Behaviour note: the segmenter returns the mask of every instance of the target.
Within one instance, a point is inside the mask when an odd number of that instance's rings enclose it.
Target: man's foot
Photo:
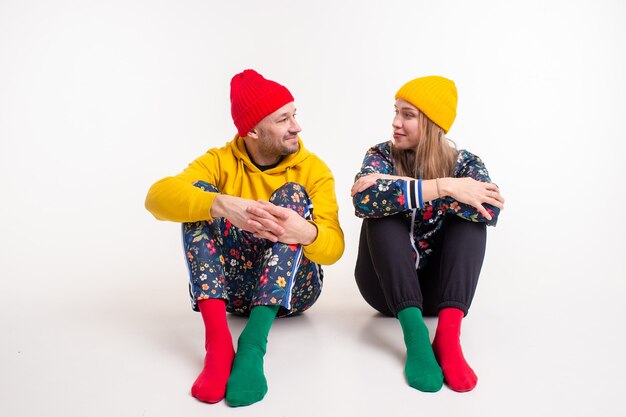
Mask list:
[[[238,346],[231,374],[226,387],[226,401],[233,407],[250,405],[263,399],[268,389],[263,367],[264,365],[263,358],[266,351],[267,337],[274,319],[280,306],[256,306],[251,311],[250,318],[239,339]]]
[[[211,299],[198,302],[205,326],[205,343],[206,353],[203,369],[192,386],[191,395],[203,402],[214,403],[221,401],[225,397],[226,384],[229,377],[233,361],[235,355],[231,335],[227,325],[224,299]]]
[[[227,386],[226,397],[228,404],[235,407],[240,406],[246,406],[257,402],[263,399],[268,389],[263,367],[264,366],[263,357],[265,352],[257,347],[242,345],[240,342],[233,366],[233,368]]]

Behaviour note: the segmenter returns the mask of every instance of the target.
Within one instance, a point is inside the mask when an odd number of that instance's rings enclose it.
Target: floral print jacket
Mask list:
[[[379,179],[375,185],[354,196],[353,201],[356,215],[361,218],[378,218],[403,213],[413,222],[411,241],[417,255],[416,268],[421,268],[425,266],[428,258],[432,251],[432,245],[435,234],[441,229],[444,215],[453,214],[459,216],[469,221],[486,223],[495,227],[500,209],[487,204],[483,205],[492,216],[492,221],[487,220],[472,206],[459,202],[448,196],[427,202],[421,208],[416,204],[414,194],[416,181]],[[391,153],[391,140],[371,147],[366,153],[360,172],[356,175],[355,180],[366,175],[377,173],[397,175]],[[487,169],[479,157],[465,150],[460,150],[455,166],[454,177],[470,177],[483,182],[491,182]]]

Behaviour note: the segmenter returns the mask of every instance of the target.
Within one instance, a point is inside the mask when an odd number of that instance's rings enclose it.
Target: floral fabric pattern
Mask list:
[[[303,255],[301,245],[288,245],[254,237],[251,233],[237,228],[224,218],[215,218],[209,221],[183,223],[182,229],[185,254],[190,276],[189,290],[193,309],[198,311],[197,301],[210,298],[221,298],[227,301],[227,311],[242,315],[249,315],[251,307],[259,305],[280,305],[278,316],[284,316],[305,311],[312,306],[319,296],[322,286],[323,274],[319,265],[312,262]],[[270,200],[274,204],[292,209],[306,219],[312,219],[313,207],[307,193],[301,185],[296,183],[287,183],[274,192]],[[215,186],[199,181],[193,185],[206,191],[219,192]]]
[[[413,233],[411,237],[416,256],[418,270],[425,266],[432,249],[435,234],[441,229],[444,216],[452,214],[473,222],[483,222],[495,227],[500,210],[496,207],[487,204],[483,205],[492,216],[492,221],[487,220],[472,206],[459,202],[448,196],[424,203],[424,208],[418,209],[407,209],[406,181],[401,179],[395,180],[379,179],[375,185],[354,196],[353,201],[356,216],[362,218],[379,218],[403,213],[412,224]],[[393,160],[391,149],[391,140],[374,146],[367,150],[361,169],[356,175],[355,180],[367,175],[377,173],[397,175]],[[482,160],[477,156],[465,150],[460,150],[455,166],[454,177],[469,177],[482,182],[491,182],[488,172]]]

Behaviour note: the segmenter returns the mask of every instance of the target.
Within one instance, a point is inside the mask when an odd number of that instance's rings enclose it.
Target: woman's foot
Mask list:
[[[439,319],[435,337],[433,343],[433,349],[438,362],[442,369],[445,381],[452,390],[459,392],[464,392],[471,391],[476,386],[478,378],[472,369],[467,363],[464,357],[460,343],[460,338],[461,322],[464,315],[463,311],[453,308],[446,308],[439,311]]]
[[[440,390],[443,384],[443,378],[442,371],[438,364],[433,352],[430,342],[428,330],[423,320],[421,310],[415,307],[410,307],[400,311],[398,315],[402,328],[407,349],[407,358],[405,368],[405,375],[410,386],[422,392],[435,392]]]

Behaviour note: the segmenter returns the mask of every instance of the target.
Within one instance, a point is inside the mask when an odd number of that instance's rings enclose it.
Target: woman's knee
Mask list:
[[[481,222],[472,222],[454,215],[449,215],[444,217],[443,230],[445,235],[453,235],[455,239],[465,239],[477,242],[486,241],[486,224]]]
[[[398,214],[396,215],[379,218],[369,218],[363,220],[364,227],[367,227],[368,233],[372,237],[377,238],[380,236],[387,237],[398,236],[407,237],[410,229],[410,225],[407,221],[405,214]]]

